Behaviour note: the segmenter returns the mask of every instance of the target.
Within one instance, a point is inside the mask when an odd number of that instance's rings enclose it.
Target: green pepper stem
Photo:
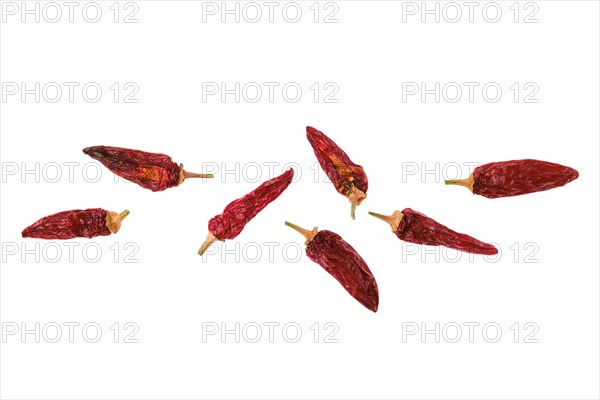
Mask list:
[[[285,220],[285,225],[295,230],[304,236],[306,240],[305,242],[306,246],[309,242],[313,240],[316,235],[318,234],[318,230],[315,226],[312,231],[300,227],[290,222],[286,221]]]
[[[117,233],[120,229],[122,220],[130,214],[130,210],[126,210],[119,214],[111,211],[107,212],[106,219],[106,226],[112,234]]]
[[[403,214],[400,210],[395,210],[392,215],[388,216],[369,211],[368,214],[369,214],[386,222],[391,226],[392,232],[396,232],[401,221],[404,215]]]
[[[220,240],[213,233],[209,231],[206,238],[198,252],[198,253],[201,257],[211,245],[218,240]]]
[[[452,180],[445,180],[445,184],[448,185],[457,185],[462,186],[468,188],[472,193],[473,191],[473,187],[474,183],[475,183],[473,174],[469,174],[471,175],[467,178],[466,179]]]

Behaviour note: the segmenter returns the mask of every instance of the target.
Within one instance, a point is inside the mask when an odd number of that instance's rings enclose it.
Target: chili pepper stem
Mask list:
[[[218,238],[213,234],[213,233],[209,231],[206,238],[198,252],[199,255],[202,256],[210,246],[218,240],[222,240]]]
[[[316,235],[318,234],[318,230],[317,227],[314,227],[313,230],[308,230],[300,227],[290,222],[286,221],[285,220],[285,225],[295,230],[304,236],[306,240],[304,245],[308,245],[309,242],[313,240]]]
[[[396,232],[401,221],[404,215],[403,214],[400,210],[395,210],[392,215],[388,216],[372,212],[367,213],[371,215],[384,221],[388,223],[392,229],[392,232]]]
[[[130,214],[130,210],[126,210],[119,214],[115,212],[107,212],[106,219],[106,226],[112,234],[117,233],[120,229],[121,223],[125,217],[126,217]]]
[[[469,178],[457,180],[445,180],[445,184],[448,185],[456,185],[463,186],[467,188],[472,192],[473,192],[474,179],[473,174],[470,174]]]
[[[180,185],[185,179],[192,178],[214,178],[214,174],[205,174],[195,173],[189,172],[184,170],[183,165],[184,164],[180,164],[179,169],[179,173],[177,185]]]
[[[348,198],[351,203],[351,217],[354,221],[355,217],[356,206],[361,204],[362,201],[366,198],[366,194],[355,186],[354,183],[350,183],[350,188],[341,194],[343,194]]]
[[[214,178],[214,175],[212,174],[208,174],[194,173],[186,171],[184,171],[183,176],[184,174],[184,179],[191,178]]]

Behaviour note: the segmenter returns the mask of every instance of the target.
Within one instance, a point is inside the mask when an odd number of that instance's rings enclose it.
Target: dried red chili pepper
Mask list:
[[[320,131],[307,125],[307,137],[322,168],[337,190],[343,195],[348,198],[351,203],[351,217],[355,220],[355,208],[366,198],[366,194],[368,187],[368,180],[362,166],[353,163],[345,152],[332,140]]]
[[[311,231],[286,221],[285,224],[302,234],[306,239],[306,255],[314,262],[320,265],[330,274],[359,302],[371,311],[376,312],[378,308],[379,298],[377,283],[372,273],[364,260],[355,249],[337,234],[327,230],[318,231],[316,227]]]
[[[499,252],[493,245],[482,242],[468,235],[456,232],[428,217],[423,214],[406,207],[403,211],[395,210],[391,217],[371,212],[369,214],[385,221],[391,226],[393,232],[402,240],[413,243],[437,246],[443,246],[465,252],[477,254],[493,255]]]
[[[64,240],[79,237],[93,238],[99,236],[105,236],[118,232],[122,221],[130,212],[126,210],[120,214],[99,208],[93,209],[64,211],[44,217],[22,231],[22,237],[27,238],[34,238],[56,240]]]
[[[209,231],[207,237],[198,252],[199,255],[203,255],[206,250],[217,240],[223,241],[227,239],[233,239],[239,235],[247,223],[270,203],[280,196],[283,191],[287,188],[292,181],[295,172],[291,168],[279,176],[264,182],[256,189],[239,199],[235,200],[227,205],[221,214],[215,216],[209,220],[208,227]]]
[[[490,163],[475,168],[473,173],[467,179],[457,180],[445,180],[446,185],[452,184],[466,187],[474,194],[481,195],[488,198],[496,198],[521,195],[547,190],[562,186],[578,178],[579,174],[575,169],[565,166],[549,162],[529,159]]]
[[[213,178],[213,174],[200,174],[187,172],[183,168],[183,164],[177,164],[168,155],[157,153],[152,153],[136,150],[124,148],[105,146],[94,146],[83,149],[84,153],[98,161],[118,176],[135,183],[145,188],[156,192],[180,185],[186,178]]]

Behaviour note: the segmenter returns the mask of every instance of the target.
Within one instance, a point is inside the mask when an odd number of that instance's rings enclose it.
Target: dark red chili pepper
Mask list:
[[[307,137],[322,168],[337,190],[343,195],[348,198],[351,203],[351,217],[355,220],[355,208],[366,198],[366,194],[368,187],[368,180],[362,166],[353,163],[345,152],[332,140],[323,133],[313,127],[307,126]]]
[[[223,241],[227,239],[233,239],[241,233],[246,224],[270,203],[278,197],[289,185],[292,181],[295,172],[291,168],[281,175],[274,178],[263,183],[256,189],[239,199],[235,200],[227,205],[221,214],[217,215],[209,220],[208,227],[209,231],[207,237],[198,252],[199,255],[203,255],[206,250],[217,240]]]
[[[177,164],[168,156],[164,154],[144,152],[144,151],[116,147],[104,146],[94,146],[83,149],[84,153],[98,161],[118,176],[135,183],[145,188],[156,192],[180,185],[186,178],[213,178],[213,174],[199,174],[187,172],[183,168],[183,164]]]
[[[79,237],[93,238],[99,236],[105,236],[118,232],[122,221],[130,212],[126,210],[120,214],[99,208],[93,209],[63,211],[43,218],[23,230],[22,237],[27,238],[34,238],[56,240],[64,240]]]
[[[477,254],[493,255],[499,252],[493,245],[482,242],[468,235],[456,232],[428,217],[423,214],[406,207],[403,211],[396,210],[391,216],[383,215],[371,212],[369,214],[385,221],[391,226],[393,232],[401,239],[408,242],[436,246],[443,246],[465,252]]]
[[[356,250],[336,233],[326,230],[318,231],[316,227],[311,231],[305,229],[286,221],[285,224],[299,232],[306,238],[306,255],[314,262],[320,265],[330,274],[359,302],[371,311],[376,312],[378,308],[379,298],[377,283],[372,273],[366,263]]]
[[[446,180],[445,183],[459,185],[466,187],[474,193],[489,198],[496,198],[520,195],[547,190],[562,186],[578,178],[579,174],[575,169],[554,163],[529,159],[490,163],[475,168],[473,173],[467,179],[457,180]]]

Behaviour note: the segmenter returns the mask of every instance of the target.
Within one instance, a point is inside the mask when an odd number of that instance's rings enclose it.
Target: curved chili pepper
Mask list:
[[[99,236],[105,236],[118,232],[122,221],[130,212],[126,210],[120,214],[99,208],[92,209],[64,211],[44,217],[22,231],[22,237],[27,238],[34,238],[54,240],[64,240],[79,237],[93,238]]]
[[[208,235],[197,254],[202,255],[217,240],[223,241],[227,239],[233,239],[241,233],[246,224],[270,203],[278,197],[289,185],[292,181],[295,172],[291,168],[279,176],[264,182],[258,188],[239,199],[235,200],[227,205],[221,214],[217,215],[210,220],[208,224]]]
[[[115,174],[123,178],[155,192],[180,185],[186,178],[213,178],[213,174],[200,174],[187,172],[183,168],[183,164],[177,164],[168,155],[157,153],[152,153],[136,150],[124,148],[105,146],[94,146],[83,149],[84,153],[101,163]]]
[[[446,185],[454,184],[466,187],[474,194],[481,195],[488,198],[496,198],[521,195],[547,190],[562,186],[578,178],[579,174],[575,169],[565,166],[549,162],[530,159],[525,159],[485,164],[475,168],[473,173],[467,179],[457,180],[445,180]]]
[[[366,198],[366,194],[368,187],[368,180],[362,166],[353,163],[345,152],[332,140],[320,131],[307,125],[307,137],[321,166],[339,193],[348,198],[351,203],[351,217],[355,220],[355,208]]]
[[[428,217],[423,214],[406,207],[403,211],[395,210],[391,217],[371,212],[369,214],[385,221],[391,226],[393,232],[402,240],[413,243],[437,246],[443,246],[465,252],[477,254],[493,255],[499,252],[493,245],[482,242],[468,235],[456,232]]]
[[[378,309],[379,297],[377,283],[372,273],[366,263],[356,250],[336,233],[326,230],[318,231],[316,227],[311,231],[286,221],[285,224],[302,234],[306,239],[306,255],[314,262],[321,266],[339,282],[350,295],[367,308],[375,313]]]

